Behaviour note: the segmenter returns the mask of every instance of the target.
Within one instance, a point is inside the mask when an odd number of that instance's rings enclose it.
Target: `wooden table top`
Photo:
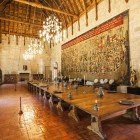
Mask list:
[[[48,89],[44,86],[48,84],[42,84],[42,89],[48,92],[70,104],[75,106],[84,111],[92,115],[97,116],[102,120],[103,120],[120,115],[124,114],[125,113],[127,109],[133,108],[137,106],[140,106],[140,97],[139,95],[120,93],[109,93],[108,91],[104,91],[105,93],[104,97],[100,99],[99,98],[98,99],[96,93],[98,92],[93,90],[93,87],[87,87],[79,86],[77,90],[74,89],[73,86],[69,86],[66,90],[61,84],[58,88],[58,86],[53,84],[49,84],[49,89]],[[134,105],[123,105],[118,102],[121,100],[129,100],[134,102]],[[98,100],[99,110],[97,111],[96,112],[93,108],[95,104],[95,100]],[[69,99],[68,97],[68,93],[72,93],[72,99]],[[40,84],[35,84],[39,86]],[[56,93],[59,92],[61,93]],[[31,84],[33,84],[32,82]],[[57,92],[54,92],[55,91]]]

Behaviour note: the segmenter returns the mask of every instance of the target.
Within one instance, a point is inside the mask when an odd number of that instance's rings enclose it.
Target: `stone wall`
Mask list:
[[[129,0],[128,4],[127,2],[126,4],[125,0],[111,0],[111,11],[109,14],[108,9],[108,0],[103,0],[98,6],[98,19],[96,22],[95,17],[95,8],[91,9],[88,13],[88,26],[86,26],[86,22],[85,15],[83,15],[80,19],[80,31],[78,31],[78,24],[76,21],[74,24],[74,33],[72,36],[71,31],[71,27],[69,27],[68,31],[69,33],[67,38],[61,43],[56,45],[52,50],[51,61],[51,65],[52,67],[54,62],[58,62],[58,67],[60,71],[61,69],[61,45],[78,36],[95,27],[110,19],[119,14],[127,10],[129,10],[129,33],[130,51],[130,65],[137,71],[138,81],[139,79],[138,85],[140,85],[140,66],[139,59],[140,61],[140,56],[139,51],[140,53],[140,46],[139,48],[140,42],[140,17],[139,19],[140,11],[140,0]]]
[[[35,56],[32,60],[24,60],[22,55],[27,48],[30,42],[30,38],[26,37],[25,40],[25,46],[24,43],[24,39],[22,36],[18,37],[18,45],[16,41],[16,36],[12,35],[10,35],[10,41],[8,44],[8,37],[9,35],[2,34],[2,42],[0,45],[0,67],[2,70],[3,75],[5,74],[9,74],[16,73],[14,74],[25,73],[32,73],[30,74],[37,73],[41,73],[45,74],[45,66],[49,66],[50,64],[50,48],[45,43],[45,50],[43,54]],[[23,65],[27,65],[27,69],[25,72],[23,69]]]

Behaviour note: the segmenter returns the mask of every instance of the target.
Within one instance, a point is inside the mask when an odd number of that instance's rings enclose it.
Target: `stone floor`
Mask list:
[[[71,118],[67,116],[68,111],[62,112],[56,109],[56,107],[50,107],[47,100],[45,102],[42,97],[34,94],[27,91],[27,87],[24,85],[17,85],[17,91],[15,91],[13,85],[2,85],[0,88],[0,140],[57,140],[99,140],[100,138],[95,134],[86,128],[90,123],[90,117],[88,114],[80,116],[81,120],[77,123]],[[140,140],[140,125],[133,122],[122,117],[112,119],[103,122],[103,131],[107,134],[108,140]],[[19,98],[22,97],[22,106],[23,114],[21,115],[18,114],[19,110]]]

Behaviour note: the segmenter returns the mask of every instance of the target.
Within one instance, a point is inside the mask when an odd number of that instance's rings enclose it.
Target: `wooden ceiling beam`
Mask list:
[[[126,3],[130,2],[128,1],[130,0],[125,0]]]
[[[43,14],[41,11],[40,22],[40,24],[42,24],[42,20]]]
[[[92,2],[92,0],[90,0],[90,5]]]
[[[8,32],[10,32],[10,22],[8,22]],[[11,12],[11,5],[9,5],[9,12]]]
[[[19,11],[20,3],[18,3],[17,8],[18,13],[17,11],[17,16],[19,19]],[[17,27],[16,32],[18,35],[19,28],[19,24],[17,22]],[[18,36],[16,36],[16,45],[18,45]]]
[[[72,1],[68,1],[66,2],[70,4],[67,5],[70,5],[71,9],[72,9],[73,13],[77,15],[77,14],[72,3],[70,2]]]
[[[34,24],[36,13],[36,6],[34,9],[33,21]]]
[[[66,3],[63,5],[63,8],[67,10],[69,13],[70,11],[70,10],[68,6],[69,5],[65,5],[68,4],[64,1],[66,0],[63,0],[61,1]],[[71,18],[70,17],[67,18],[69,23],[70,21],[71,23]],[[67,7],[66,8],[66,6],[67,6]]]
[[[74,8],[76,9],[76,12],[79,16],[80,14],[80,13],[78,9],[78,6],[75,0],[73,0],[74,6],[75,4]],[[80,31],[80,19],[79,17],[77,21],[78,25],[78,31]]]
[[[5,11],[6,7],[11,4],[12,0],[5,0],[0,4],[3,5],[2,11],[0,7],[0,13],[6,12]]]
[[[83,5],[85,12],[86,10],[86,5],[84,0],[82,0]]]
[[[79,17],[79,13],[78,6],[75,0],[73,0],[73,2],[75,6],[74,7],[76,11],[76,12],[78,15]]]
[[[0,3],[0,7],[4,2],[4,0],[1,2]]]
[[[81,0],[77,0],[79,6],[82,11],[84,11],[84,8],[83,8]]]
[[[17,21],[18,20],[9,19],[2,17],[0,17],[0,20],[13,22],[23,24],[35,26],[43,28],[42,27],[42,25],[35,24],[27,22]]]
[[[63,19],[65,23],[65,28],[66,26],[67,22],[66,24],[66,20],[63,14],[62,19]],[[57,2],[55,0],[54,2],[59,9],[60,9],[60,8]],[[62,28],[63,28],[63,27],[62,26]]]
[[[13,0],[17,2],[18,2],[29,5],[33,7],[37,7],[38,8],[47,10],[59,13],[64,14],[68,16],[71,16],[77,18],[77,15],[72,14],[67,12],[56,9],[49,7],[41,5],[43,4],[39,4],[32,2],[30,2],[22,0]]]
[[[32,35],[34,34],[30,35],[32,34],[26,34],[18,32],[20,33],[12,32],[10,32],[10,35],[25,36],[31,37],[35,37],[38,38],[38,35]],[[9,34],[9,32],[5,31],[2,31],[2,34]]]

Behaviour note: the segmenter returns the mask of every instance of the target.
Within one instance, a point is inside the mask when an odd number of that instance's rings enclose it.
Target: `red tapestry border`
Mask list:
[[[123,15],[119,15],[119,16],[99,26],[90,30],[87,32],[77,37],[62,45],[62,49],[65,49],[76,44],[78,44],[78,43],[88,39],[92,37],[100,34],[104,32],[120,25],[123,24]]]

